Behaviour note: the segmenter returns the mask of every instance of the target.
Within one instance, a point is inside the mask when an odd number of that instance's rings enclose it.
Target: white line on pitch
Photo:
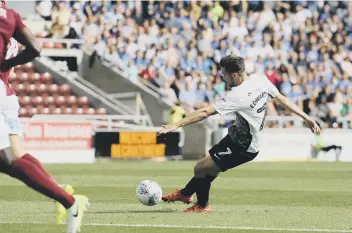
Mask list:
[[[352,233],[352,230],[346,230],[328,229],[324,229],[302,228],[273,228],[261,227],[239,226],[212,226],[204,225],[206,226],[194,225],[188,225],[190,226],[182,225],[178,225],[156,224],[104,224],[100,224],[93,223],[91,224],[86,224],[84,225],[95,226],[100,226],[121,227],[142,227],[163,228],[177,228],[198,229],[217,229],[238,230],[248,230],[269,231],[273,231],[304,232],[320,232],[341,233]]]
[[[138,227],[143,228],[141,227],[158,228],[173,228],[196,229],[214,229],[237,230],[246,230],[269,231],[276,231],[299,232],[318,232],[341,233],[352,233],[352,230],[325,229],[303,228],[279,228],[263,227],[241,226],[219,226],[203,225],[205,226],[197,225],[188,225],[190,226],[182,225],[178,225],[156,224],[125,224],[113,223],[109,224],[99,223],[88,223],[83,226],[93,226],[116,227]],[[16,224],[37,225],[50,225],[50,224],[35,222],[0,222],[0,224]]]

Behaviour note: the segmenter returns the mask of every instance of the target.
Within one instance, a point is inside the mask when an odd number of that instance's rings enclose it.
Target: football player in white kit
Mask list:
[[[210,155],[198,161],[194,169],[194,176],[184,188],[162,197],[165,202],[169,202],[180,201],[186,203],[192,202],[194,192],[197,196],[197,202],[191,207],[185,210],[185,212],[207,212],[211,211],[209,203],[209,191],[211,186],[211,182],[217,177],[219,173],[253,160],[258,154],[260,150],[260,132],[264,126],[267,106],[267,102],[274,98],[276,99],[289,110],[302,118],[310,129],[316,134],[320,134],[320,129],[317,123],[279,92],[277,88],[270,82],[264,74],[257,73],[247,76],[245,69],[244,59],[236,55],[232,54],[223,57],[220,62],[224,80],[232,89],[225,97],[218,102],[210,106],[198,110],[176,123],[163,126],[159,135],[174,131],[178,128],[201,121],[212,115],[219,114],[223,116],[230,113],[234,113],[236,117],[234,124],[229,128],[228,133],[221,141],[209,150]]]

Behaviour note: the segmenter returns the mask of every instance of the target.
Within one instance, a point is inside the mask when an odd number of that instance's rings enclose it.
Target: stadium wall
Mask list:
[[[24,141],[25,149],[38,158],[42,163],[93,163],[95,159],[94,149],[92,144],[93,136],[93,129],[90,122],[78,121],[47,121],[28,119],[21,119],[21,123],[24,134]]]

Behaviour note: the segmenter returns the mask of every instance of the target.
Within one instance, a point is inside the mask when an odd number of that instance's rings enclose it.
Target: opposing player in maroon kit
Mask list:
[[[18,13],[5,7],[5,0],[0,1],[0,96],[0,172],[7,174],[22,181],[28,186],[44,195],[57,201],[69,210],[68,228],[66,233],[77,233],[80,229],[83,214],[86,210],[89,203],[87,198],[83,196],[72,196],[59,187],[51,178],[39,161],[24,150],[22,135],[20,124],[16,110],[19,108],[17,98],[14,92],[10,87],[8,82],[10,70],[12,67],[32,61],[35,57],[39,56],[41,49],[40,43],[23,23]],[[6,59],[7,47],[12,37],[25,46],[25,49],[16,56]]]

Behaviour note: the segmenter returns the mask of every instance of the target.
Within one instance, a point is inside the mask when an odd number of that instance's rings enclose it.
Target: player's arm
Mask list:
[[[320,134],[320,128],[314,120],[312,119],[305,113],[295,104],[286,97],[280,93],[275,97],[286,109],[287,109],[299,116],[304,120],[311,130],[311,131],[315,133]]]
[[[18,30],[14,33],[13,37],[20,43],[25,46],[25,49],[21,51],[18,55],[10,59],[4,61],[3,64],[1,68],[2,71],[6,71],[15,66],[25,64],[33,60],[34,58],[39,56],[41,51],[41,45],[39,41],[31,32],[26,26],[22,30]]]
[[[25,49],[22,51],[15,57],[4,61],[0,68],[2,72],[3,71],[7,71],[12,67],[30,62],[31,61],[36,57],[40,55],[41,49],[41,45],[39,41],[24,24],[22,21],[20,15],[15,12],[15,19],[16,26],[15,31],[12,37],[18,41],[20,43],[25,46]]]
[[[196,123],[205,119],[209,117],[210,116],[217,114],[217,112],[214,108],[213,106],[209,106],[202,108],[190,114],[181,120],[173,124],[165,125],[161,127],[163,127],[161,131],[160,131],[158,135],[160,135],[168,133],[173,131],[181,127],[192,124]]]

